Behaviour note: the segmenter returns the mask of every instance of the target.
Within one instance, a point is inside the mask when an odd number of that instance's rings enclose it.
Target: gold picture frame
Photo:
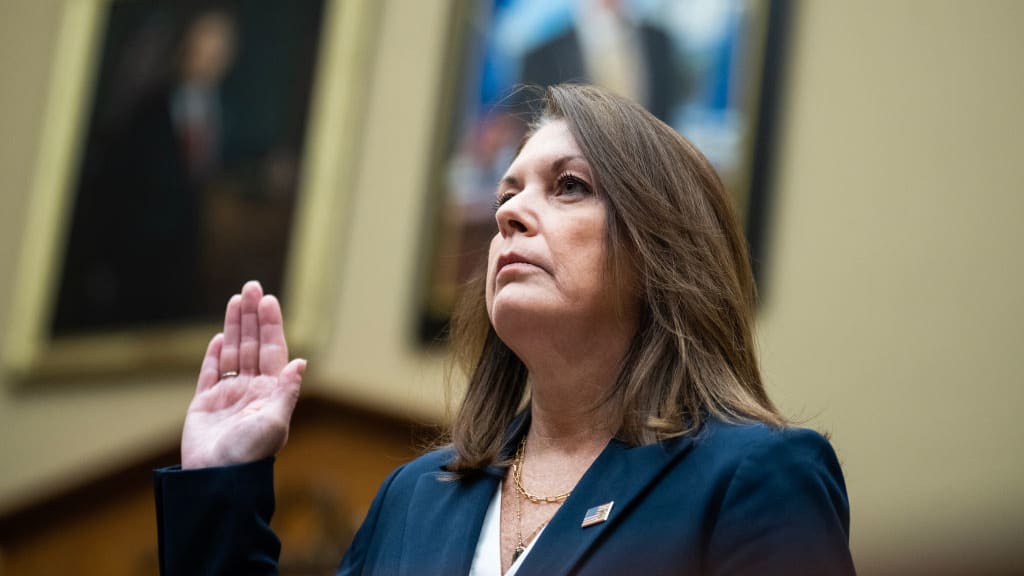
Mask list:
[[[81,166],[105,28],[105,15],[116,0],[68,0],[64,5],[50,75],[48,98],[35,166],[25,234],[19,256],[3,354],[4,369],[19,379],[48,379],[71,376],[105,375],[159,370],[196,369],[208,339],[218,330],[216,319],[174,322],[158,326],[126,326],[55,337],[52,328],[72,222],[76,179]],[[369,63],[378,7],[372,0],[324,0],[304,133],[298,164],[297,194],[291,218],[282,274],[282,304],[288,316],[288,339],[295,351],[308,351],[328,333],[327,314],[340,269],[339,250],[353,176],[357,165]]]

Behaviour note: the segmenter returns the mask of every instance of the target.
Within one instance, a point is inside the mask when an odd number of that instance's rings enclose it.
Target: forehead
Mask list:
[[[512,174],[521,168],[533,165],[544,166],[569,159],[576,163],[586,164],[586,160],[572,135],[567,123],[560,119],[547,122],[528,139],[509,168],[508,173]]]

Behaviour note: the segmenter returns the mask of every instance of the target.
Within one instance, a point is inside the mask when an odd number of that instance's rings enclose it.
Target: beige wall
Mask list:
[[[1024,143],[1024,81],[1018,61],[1024,54],[1024,2],[895,1],[801,3],[780,172],[771,277],[762,322],[762,342],[768,381],[786,409],[832,431],[846,473],[854,512],[852,545],[858,556],[967,567],[982,557],[1015,559],[1018,570],[1024,565],[1019,543],[1024,541],[1024,427],[1017,413],[1024,400],[1021,347],[1024,343],[1024,306],[1019,296],[1024,274],[1016,232],[1024,212]]]
[[[1018,59],[1024,54],[1024,3],[1012,1],[829,1],[799,3],[783,127],[769,275],[761,329],[765,370],[772,391],[787,412],[831,433],[846,473],[853,510],[852,548],[864,574],[883,573],[883,567],[942,566],[950,573],[986,562],[990,569],[1024,563],[1015,545],[1024,539],[1024,460],[1019,456],[1024,430],[1014,412],[1024,401],[1020,347],[1024,342],[1024,305],[1017,297],[1024,275],[1011,232],[1024,211],[1022,147],[1024,87]],[[440,360],[415,353],[409,333],[420,218],[427,180],[446,30],[446,2],[391,1],[384,4],[361,162],[351,197],[332,336],[313,358],[314,373],[329,392],[355,402],[419,418],[438,413]],[[20,387],[0,376],[0,512],[175,439],[190,390],[187,380]],[[61,1],[9,0],[0,5],[0,233],[0,321],[7,324],[16,258],[21,241]]]

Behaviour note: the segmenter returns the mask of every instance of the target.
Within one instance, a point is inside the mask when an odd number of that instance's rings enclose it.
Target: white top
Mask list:
[[[490,503],[485,516],[470,571],[468,576],[501,576],[500,535],[501,497],[504,482],[498,484],[497,490]],[[514,576],[525,559],[532,549],[534,544],[540,537],[546,527],[545,525],[527,546],[525,550],[516,560],[504,576]]]

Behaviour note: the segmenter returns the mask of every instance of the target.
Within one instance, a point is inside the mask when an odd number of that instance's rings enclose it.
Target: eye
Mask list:
[[[505,192],[500,194],[493,204],[493,208],[495,212],[505,203],[511,199],[515,194],[511,192]]]
[[[591,194],[591,188],[582,178],[571,172],[563,172],[557,179],[557,190],[558,194],[581,195]]]

